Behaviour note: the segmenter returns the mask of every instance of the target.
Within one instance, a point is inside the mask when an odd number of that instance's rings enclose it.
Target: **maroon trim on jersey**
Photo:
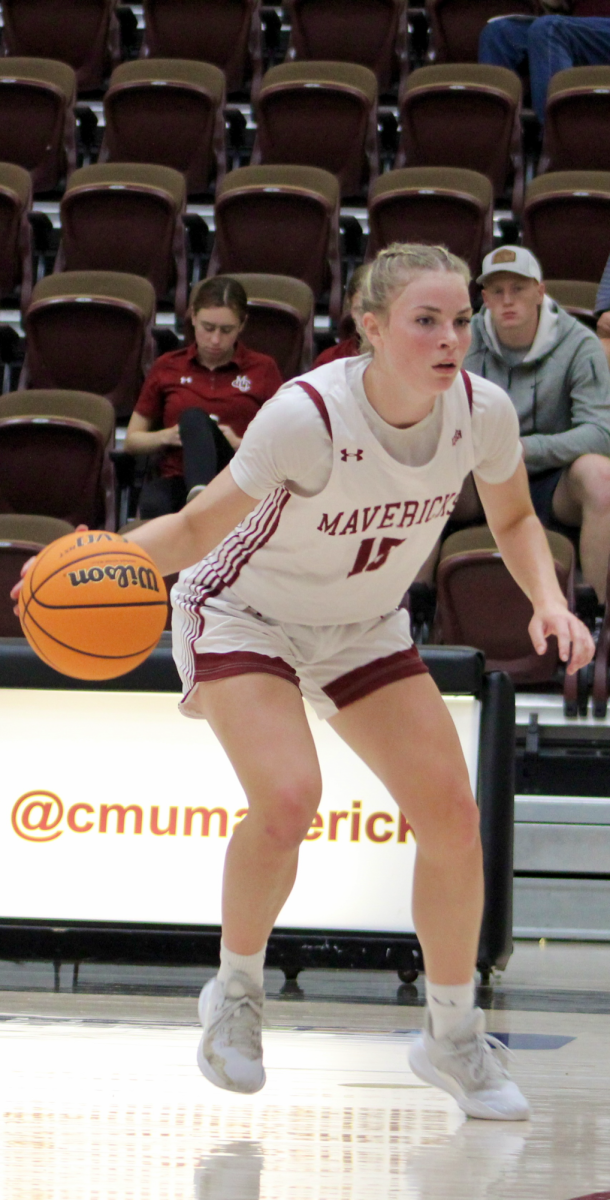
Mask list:
[[[345,674],[323,687],[323,691],[340,709],[394,681],[429,672],[422,660],[415,645],[407,650],[399,651],[391,655],[374,660]]]
[[[226,559],[219,565],[209,565],[203,560],[205,569],[203,575],[193,581],[196,585],[206,587],[206,593],[204,601],[217,595],[226,588],[233,586],[243,569],[257,550],[263,547],[273,535],[278,527],[282,512],[291,495],[285,488],[279,488],[262,502],[256,513],[252,527],[244,535],[234,530],[225,541]]]
[[[461,369],[461,374],[466,391],[470,413],[472,414],[473,404],[473,392],[471,379],[467,371]]]
[[[333,437],[331,424],[327,408],[324,400],[319,392],[311,385],[301,380],[297,380],[298,384],[302,387],[312,400],[324,422],[332,442]]]
[[[195,682],[200,683],[252,673],[263,673],[277,676],[299,686],[298,676],[292,667],[280,657],[273,657],[253,652],[241,651],[195,654]]]

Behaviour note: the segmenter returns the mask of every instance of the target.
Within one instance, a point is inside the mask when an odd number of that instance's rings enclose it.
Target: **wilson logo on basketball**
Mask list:
[[[181,807],[172,805],[162,811],[158,804],[146,809],[140,804],[111,803],[94,806],[82,800],[67,807],[56,793],[42,789],[25,792],[16,800],[11,813],[11,827],[18,837],[29,842],[47,843],[58,839],[63,833],[140,836],[227,839],[247,813],[245,807],[232,813],[223,807]],[[412,835],[410,827],[402,815],[379,811],[368,813],[362,811],[362,801],[354,799],[350,810],[332,811],[326,814],[316,813],[305,840],[352,844],[366,841],[376,844],[392,842],[405,844]]]
[[[103,567],[96,566],[86,569],[81,569],[76,572],[68,572],[68,577],[72,586],[76,587],[90,583],[101,583],[105,579],[115,580],[120,588],[126,588],[131,585],[138,586],[145,590],[159,591],[155,571],[148,567],[142,566],[136,570],[131,564],[114,564]]]

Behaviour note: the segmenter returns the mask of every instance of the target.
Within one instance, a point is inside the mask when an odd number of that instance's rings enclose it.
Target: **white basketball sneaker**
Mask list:
[[[263,1087],[266,1078],[262,1060],[262,1040],[261,1035],[264,992],[243,972],[234,972],[225,985],[216,977],[205,985],[200,995],[198,1007],[200,1021],[203,1027],[203,1034],[198,1050],[197,1059],[200,1070],[207,1079],[218,1087],[242,1093],[255,1093]]]
[[[454,1097],[461,1109],[471,1117],[493,1120],[527,1120],[530,1115],[529,1105],[517,1086],[511,1079],[506,1069],[507,1050],[497,1039],[485,1033],[485,1019],[483,1010],[476,1008],[448,1035],[439,1039],[433,1038],[430,1013],[426,1011],[424,1033],[411,1047],[409,1058],[411,1069],[419,1078],[444,1090]]]

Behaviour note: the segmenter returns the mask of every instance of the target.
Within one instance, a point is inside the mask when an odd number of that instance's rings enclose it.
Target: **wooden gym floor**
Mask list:
[[[195,995],[210,970],[82,966],[75,991],[70,967],[64,966],[56,992],[51,964],[0,964],[0,1200],[380,1200],[567,1200],[610,1191],[610,945],[521,943],[495,989],[480,992],[491,1032],[502,1035],[514,1052],[513,1074],[533,1105],[533,1119],[525,1124],[467,1121],[450,1098],[412,1077],[407,1065],[407,1046],[421,1020],[422,986],[399,989],[396,975],[320,971],[301,974],[298,987],[282,991],[282,974],[269,971],[265,1042],[268,1083],[255,1098],[218,1092],[199,1075],[194,1058],[198,1039]]]

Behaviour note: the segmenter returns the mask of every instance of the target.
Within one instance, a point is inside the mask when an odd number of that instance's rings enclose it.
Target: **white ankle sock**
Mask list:
[[[226,983],[233,972],[238,971],[245,974],[259,987],[263,987],[263,969],[266,951],[266,946],[260,951],[252,955],[238,955],[229,949],[221,939],[220,958],[220,968],[217,976],[221,982]]]
[[[437,1039],[444,1037],[465,1019],[472,1010],[474,1005],[474,978],[470,983],[463,985],[441,985],[435,984],[426,979],[426,998],[432,1021],[433,1037]]]

